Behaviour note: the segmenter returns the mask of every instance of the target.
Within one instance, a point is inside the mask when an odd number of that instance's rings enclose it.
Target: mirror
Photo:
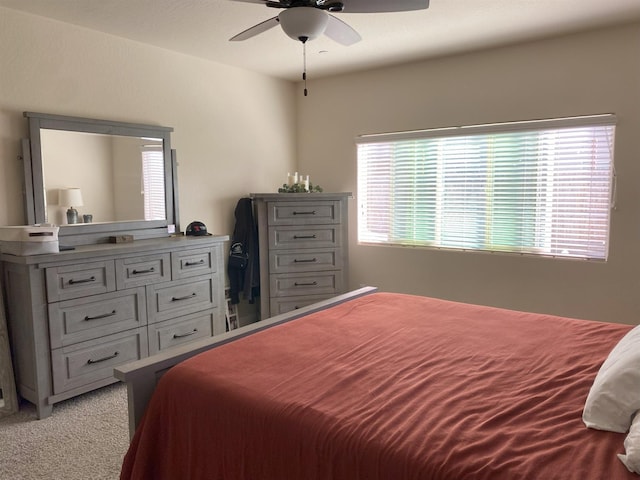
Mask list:
[[[41,147],[47,223],[62,225],[69,223],[65,213],[68,208],[75,207],[80,214],[74,223],[85,223],[84,218],[93,222],[106,222],[144,220],[166,220],[166,210],[164,190],[165,183],[162,152],[162,139],[65,131],[41,128]],[[74,205],[67,205],[60,190],[76,187],[82,198]]]
[[[69,245],[106,242],[110,234],[128,232],[139,238],[166,236],[168,225],[177,225],[175,154],[170,147],[170,133],[173,128],[25,112],[29,122],[30,139],[25,152],[25,193],[26,219],[28,224],[49,223],[60,225],[60,242]],[[77,205],[65,205],[72,202]]]

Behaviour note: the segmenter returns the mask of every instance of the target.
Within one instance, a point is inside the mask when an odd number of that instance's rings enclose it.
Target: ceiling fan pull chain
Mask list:
[[[304,82],[304,97],[308,96],[307,84],[306,59],[306,39],[303,40],[301,36],[301,41],[303,45],[303,71],[302,78]]]

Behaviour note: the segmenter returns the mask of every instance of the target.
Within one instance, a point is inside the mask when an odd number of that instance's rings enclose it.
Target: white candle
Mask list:
[[[305,190],[309,191],[309,186],[310,182],[309,175],[307,175],[303,177],[304,179],[303,183],[304,183]]]

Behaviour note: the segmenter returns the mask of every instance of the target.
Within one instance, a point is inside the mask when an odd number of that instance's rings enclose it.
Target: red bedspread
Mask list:
[[[505,479],[635,479],[615,456],[623,451],[624,435],[586,429],[580,415],[592,381],[611,348],[632,326],[593,322],[469,305],[407,295],[378,293],[282,325],[201,354],[173,368],[161,379],[124,461],[121,479],[294,480]]]

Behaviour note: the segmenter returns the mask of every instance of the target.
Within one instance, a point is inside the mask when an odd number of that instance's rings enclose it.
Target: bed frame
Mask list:
[[[143,414],[160,377],[173,366],[191,357],[200,353],[261,331],[290,321],[369,294],[377,291],[376,287],[364,287],[302,308],[242,327],[226,333],[198,341],[127,364],[114,368],[114,377],[126,383],[127,387],[130,438],[132,438],[136,428]]]

